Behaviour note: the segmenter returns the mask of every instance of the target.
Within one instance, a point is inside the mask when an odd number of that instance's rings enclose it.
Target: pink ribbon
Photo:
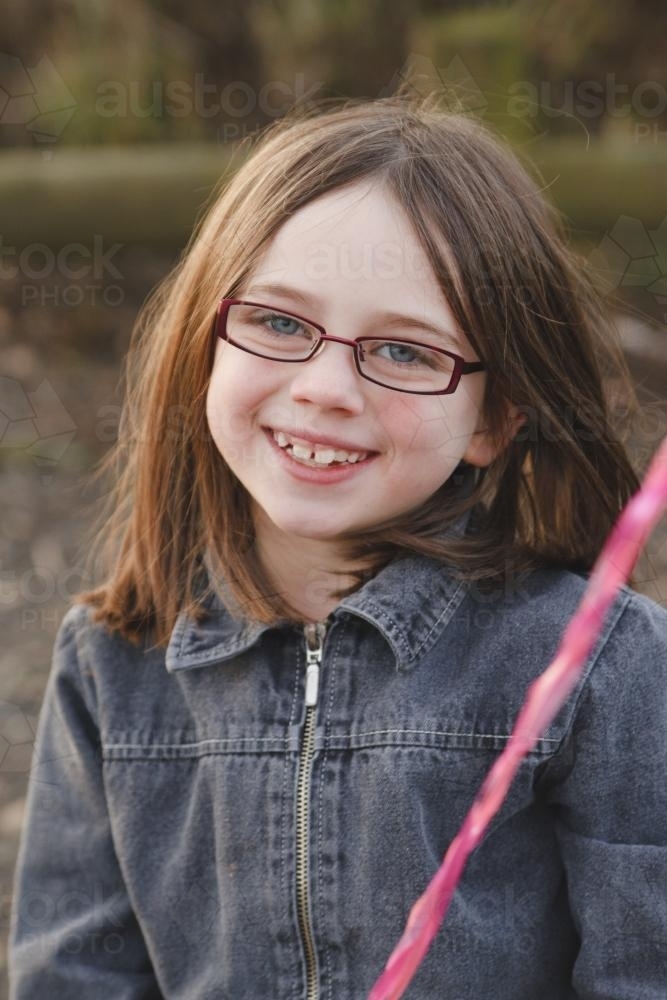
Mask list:
[[[468,857],[480,841],[490,821],[501,806],[521,761],[548,727],[574,687],[600,632],[606,615],[621,585],[627,580],[651,532],[667,506],[667,442],[666,438],[651,462],[642,486],[622,511],[594,566],[578,609],[568,624],[554,659],[546,670],[531,685],[506,747],[490,770],[457,835],[452,842],[441,865],[425,891],[412,906],[404,932],[369,995],[368,1000],[399,1000],[414,976],[444,918]]]

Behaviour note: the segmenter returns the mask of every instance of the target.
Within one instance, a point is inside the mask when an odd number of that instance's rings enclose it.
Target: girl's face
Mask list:
[[[358,375],[351,346],[326,341],[316,357],[304,363],[285,363],[257,357],[219,339],[207,399],[207,421],[219,452],[255,501],[255,521],[258,531],[278,531],[289,537],[334,542],[341,533],[370,526],[419,506],[446,481],[461,460],[484,466],[496,455],[481,414],[486,373],[465,374],[453,395],[421,396],[384,388]],[[377,184],[357,183],[318,198],[298,211],[279,229],[255,272],[237,296],[303,316],[325,327],[328,334],[352,340],[362,336],[390,337],[428,343],[458,352],[467,362],[480,360],[460,331],[406,216],[398,203]],[[366,461],[320,470],[299,463],[276,444],[272,431],[320,442],[335,438],[357,452],[371,453]],[[382,313],[400,313],[415,319],[417,325],[401,327],[383,325]],[[440,328],[442,335],[420,331],[419,322]]]

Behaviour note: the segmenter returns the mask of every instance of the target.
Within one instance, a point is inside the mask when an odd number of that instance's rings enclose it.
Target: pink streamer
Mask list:
[[[533,747],[563,705],[578,679],[602,627],[607,612],[619,588],[629,576],[651,532],[667,506],[667,442],[666,438],[651,462],[642,487],[630,500],[617,521],[594,566],[584,595],[564,634],[554,659],[545,672],[532,683],[507,745],[490,770],[459,832],[452,842],[441,865],[425,891],[412,907],[403,935],[390,956],[385,969],[371,990],[368,1000],[400,1000],[416,972],[443,920],[469,855],[479,843],[487,826],[502,804],[521,760]]]

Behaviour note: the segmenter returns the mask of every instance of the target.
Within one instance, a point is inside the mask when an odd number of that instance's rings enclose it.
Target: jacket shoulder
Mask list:
[[[54,641],[51,671],[52,685],[61,681],[84,689],[89,705],[97,702],[97,689],[102,678],[107,675],[112,676],[123,672],[124,668],[131,668],[144,658],[143,650],[135,646],[117,632],[109,629],[102,623],[93,620],[94,607],[85,603],[74,603],[68,608],[61,619]]]
[[[512,697],[525,697],[531,685],[552,664],[567,628],[580,606],[588,584],[588,578],[583,574],[549,568],[531,571],[516,578],[511,586],[494,595],[481,597],[472,591],[459,613],[461,628],[457,635],[456,655],[467,669],[482,670],[485,681],[495,690],[509,690]],[[569,731],[582,704],[590,695],[604,694],[605,699],[627,685],[636,674],[646,694],[651,690],[655,699],[667,670],[667,611],[656,602],[623,585],[614,598],[572,691],[555,719],[549,735],[561,739]],[[658,661],[658,669],[650,669]]]
[[[647,596],[624,586],[617,600],[623,601],[623,605],[610,633],[604,650],[605,658],[617,661],[622,668],[633,664],[650,666],[654,677],[662,676],[663,681],[667,680],[667,609]]]
[[[536,627],[563,629],[577,611],[587,589],[589,580],[585,574],[558,569],[537,569],[522,575],[507,584],[503,594],[503,610],[516,620],[531,619]],[[602,632],[613,633],[620,637],[632,634],[641,646],[644,629],[648,630],[645,637],[663,635],[667,627],[667,608],[645,595],[623,584],[618,590],[605,617]]]

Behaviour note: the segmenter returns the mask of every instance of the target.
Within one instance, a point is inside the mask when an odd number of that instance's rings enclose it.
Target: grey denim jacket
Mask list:
[[[167,649],[139,648],[91,623],[85,606],[70,607],[59,629],[37,736],[14,888],[9,962],[11,1000],[363,1000],[383,969],[414,904],[439,865],[492,763],[505,746],[530,683],[547,667],[584,590],[584,577],[556,570],[536,571],[484,597],[434,559],[413,556],[397,558],[332,611],[323,628],[242,624],[212,598],[209,618],[199,626],[181,613]],[[407,1000],[662,1000],[667,997],[667,611],[625,587],[619,594],[580,681],[551,726],[522,764],[501,809],[468,863],[444,923],[405,995]]]

